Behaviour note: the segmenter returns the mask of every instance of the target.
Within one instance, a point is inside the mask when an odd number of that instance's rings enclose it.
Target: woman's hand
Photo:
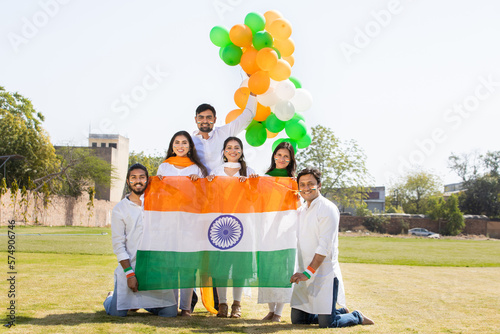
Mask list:
[[[200,177],[196,174],[193,174],[189,175],[190,178],[193,182],[198,180],[199,178]]]
[[[161,181],[163,177],[162,175],[157,175],[158,179]]]
[[[251,174],[250,173],[249,178],[256,178],[260,176],[257,174]]]
[[[239,176],[239,181],[241,182],[245,182],[247,179],[247,177],[243,176]]]
[[[215,175],[209,175],[206,177],[209,182],[211,182],[215,177]]]

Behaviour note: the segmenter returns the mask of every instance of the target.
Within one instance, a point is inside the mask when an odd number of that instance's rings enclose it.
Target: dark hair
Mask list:
[[[204,103],[204,104],[199,105],[196,110],[196,115],[207,110],[211,110],[213,112],[213,116],[216,117],[216,113],[215,109],[212,105]]]
[[[174,134],[171,139],[168,147],[166,159],[170,157],[176,156],[173,150],[173,145],[174,141],[177,136],[184,136],[187,138],[189,145],[189,150],[187,156],[190,160],[200,168],[203,177],[205,177],[208,173],[206,168],[201,162],[197,153],[196,148],[192,139],[189,133],[183,130],[181,130]]]
[[[315,179],[316,179],[318,184],[321,184],[321,173],[319,169],[314,167],[306,167],[302,171],[301,170],[297,176],[297,182],[299,182],[300,178],[305,175],[313,175]]]
[[[277,146],[273,152],[271,159],[271,165],[267,171],[266,170],[266,174],[270,172],[275,169],[276,169],[276,163],[274,158],[277,153],[280,149],[286,149],[289,151],[290,155],[290,161],[286,168],[289,177],[293,177],[295,173],[296,168],[296,164],[294,150],[292,145],[288,142],[284,141],[277,145]]]
[[[146,176],[149,180],[149,174],[147,168],[143,165],[139,163],[134,163],[136,164],[131,165],[128,170],[127,173],[126,180],[128,181],[131,171],[136,169],[140,169],[146,172]]]
[[[224,151],[228,142],[232,140],[233,140],[237,141],[241,148],[241,156],[238,161],[240,162],[241,166],[239,173],[240,173],[240,176],[247,176],[247,168],[243,152],[243,145],[241,140],[237,137],[228,137],[224,142],[222,151],[223,157],[224,162],[227,162],[227,158],[224,155]]]

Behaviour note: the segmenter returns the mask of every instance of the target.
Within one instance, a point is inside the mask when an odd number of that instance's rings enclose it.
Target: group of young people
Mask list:
[[[258,303],[269,303],[269,313],[261,320],[280,322],[284,305],[290,302],[292,309],[291,319],[293,324],[317,324],[321,327],[342,327],[360,324],[373,324],[372,320],[357,311],[350,313],[346,307],[341,274],[338,262],[338,235],[339,213],[336,205],[321,196],[321,174],[316,168],[307,168],[296,174],[295,151],[290,143],[282,142],[275,149],[271,157],[271,163],[265,175],[276,177],[296,177],[300,194],[305,202],[298,210],[297,257],[299,271],[290,278],[290,283],[295,283],[293,288],[259,288]],[[190,316],[192,311],[193,288],[181,289],[179,299],[176,290],[138,291],[138,283],[134,272],[136,251],[142,235],[142,195],[146,188],[149,176],[147,169],[138,163],[129,168],[126,182],[131,192],[112,211],[112,232],[113,248],[120,264],[115,271],[115,288],[104,301],[105,310],[109,315],[126,316],[129,310],[141,308],[160,316],[171,317],[178,315],[178,304],[181,316]],[[160,178],[167,176],[187,176],[195,183],[200,177],[211,181],[217,176],[239,177],[240,183],[259,176],[245,161],[242,142],[236,135],[249,125],[255,115],[257,102],[252,94],[243,113],[232,122],[221,127],[215,127],[216,111],[210,104],[202,104],[197,108],[195,119],[198,129],[192,136],[187,131],[180,131],[174,134],[170,141],[165,160],[159,167],[156,175]],[[226,287],[216,287],[218,301],[218,317],[241,318],[241,304],[243,288],[233,286],[233,302],[229,313]],[[336,309],[337,303],[344,308]]]

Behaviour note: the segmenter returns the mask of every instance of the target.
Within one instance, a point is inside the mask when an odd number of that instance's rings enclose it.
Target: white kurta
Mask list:
[[[299,215],[298,223],[297,272],[303,272],[311,262],[315,254],[326,256],[324,260],[312,278],[294,285],[290,306],[311,314],[331,314],[333,297],[333,281],[336,276],[339,281],[337,303],[345,308],[345,297],[343,283],[338,258],[338,247],[339,211],[336,205],[320,195],[308,206],[306,202],[298,210]]]
[[[112,238],[113,250],[117,257],[118,262],[129,259],[132,267],[135,271],[136,255],[137,249],[141,241],[143,232],[143,215],[142,208],[131,201],[126,197],[113,207],[111,222]],[[115,281],[117,284],[117,310],[123,310],[145,308],[167,307],[177,304],[173,290],[165,290],[143,291],[134,292],[127,286],[127,279],[120,263],[114,272]]]
[[[188,176],[194,174],[198,175],[199,177],[203,177],[202,173],[199,167],[195,164],[189,166],[181,169],[177,168],[173,165],[169,163],[165,163],[160,164],[159,169],[158,167],[157,175],[166,176]]]
[[[227,174],[226,173],[224,170],[224,165],[220,165],[220,166],[216,168],[210,173],[211,175],[220,176],[231,176]],[[247,177],[252,174],[256,174],[256,172],[251,168],[247,166]],[[239,170],[237,173],[232,176],[234,177],[239,177],[240,175]]]
[[[246,128],[251,122],[253,118],[256,115],[257,101],[255,96],[250,96],[245,109],[242,114],[230,123],[220,127],[215,127],[209,134],[208,132],[209,138],[204,140],[199,130],[193,131],[192,138],[194,143],[199,157],[201,161],[207,168],[209,173],[222,163],[222,155],[223,143],[228,137],[235,136]]]

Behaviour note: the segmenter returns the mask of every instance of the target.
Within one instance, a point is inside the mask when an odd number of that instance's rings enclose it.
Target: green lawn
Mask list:
[[[325,333],[335,331],[346,333],[500,333],[498,318],[500,311],[500,289],[497,281],[500,276],[500,240],[467,240],[384,237],[380,236],[346,237],[340,239],[340,258],[348,306],[351,310],[358,309],[375,320],[375,326],[359,326],[336,330],[315,328],[314,332]],[[102,303],[106,295],[113,287],[113,271],[117,265],[116,258],[112,252],[110,229],[73,227],[16,227],[16,285],[17,325],[9,329],[0,326],[0,330],[12,333],[119,333],[131,332],[148,333],[160,332],[165,333],[311,333],[312,326],[291,326],[289,304],[285,308],[282,324],[261,323],[260,319],[267,313],[267,305],[257,304],[257,288],[243,298],[243,317],[239,319],[220,319],[206,312],[199,302],[193,317],[169,319],[152,316],[142,310],[125,318],[108,317],[103,310]],[[0,257],[4,257],[4,272],[7,273],[7,235],[0,235]],[[7,307],[9,301],[7,297],[8,285],[6,280],[0,280],[1,296],[0,307]],[[7,228],[1,227],[0,234],[7,234]]]

